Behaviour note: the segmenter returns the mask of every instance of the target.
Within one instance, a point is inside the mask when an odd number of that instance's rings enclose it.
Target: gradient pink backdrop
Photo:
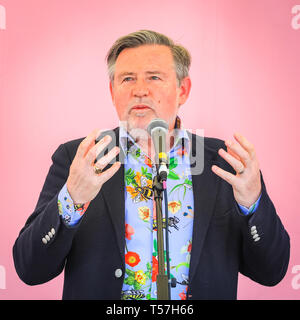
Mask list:
[[[0,299],[61,299],[63,275],[45,284],[33,287],[27,286],[20,281],[15,271],[12,258],[12,247],[18,233],[35,206],[51,162],[51,156],[60,143],[87,135],[94,128],[109,128],[117,126],[118,120],[111,102],[105,62],[106,52],[117,37],[141,29],[152,29],[166,34],[187,47],[193,56],[191,69],[192,89],[188,102],[182,107],[181,114],[185,127],[193,129],[203,128],[206,135],[224,139],[231,138],[235,131],[240,131],[255,145],[269,193],[291,238],[291,255],[289,268],[283,281],[274,288],[264,287],[240,276],[238,299],[300,299],[300,271],[296,274],[291,272],[300,265],[299,179],[299,159],[300,45],[300,29],[292,27],[292,8],[300,2],[291,0],[187,0],[183,1],[165,0],[139,1],[63,0],[0,0],[0,4],[6,8],[6,30],[0,30],[0,147],[1,157],[0,266],[0,271],[6,270],[5,284],[0,278]]]

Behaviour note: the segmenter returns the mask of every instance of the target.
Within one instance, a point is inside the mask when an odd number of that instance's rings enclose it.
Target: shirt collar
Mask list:
[[[189,154],[190,148],[190,139],[186,129],[183,128],[182,125],[181,119],[177,115],[175,122],[175,141],[171,151],[174,150],[179,149],[180,147],[185,150],[183,151],[188,154]],[[139,148],[138,143],[136,143],[134,139],[121,124],[120,127],[120,131],[119,142],[122,149],[125,155],[129,152],[130,152],[131,147],[135,145],[137,147],[134,149]]]

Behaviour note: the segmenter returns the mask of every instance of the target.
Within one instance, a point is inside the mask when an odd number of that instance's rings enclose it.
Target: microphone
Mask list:
[[[169,172],[168,168],[169,164],[169,160],[166,151],[166,135],[168,131],[168,126],[166,122],[164,120],[160,119],[153,119],[150,123],[147,128],[147,131],[151,137],[153,142],[156,154],[155,158],[156,162],[157,165],[158,163],[158,173],[162,181],[166,181]]]

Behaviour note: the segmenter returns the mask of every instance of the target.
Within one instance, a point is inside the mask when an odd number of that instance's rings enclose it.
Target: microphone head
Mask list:
[[[147,131],[151,137],[152,134],[152,130],[155,129],[160,129],[168,131],[168,124],[163,119],[155,118],[157,119],[153,119],[149,124],[147,128]]]
[[[166,142],[166,137],[168,130],[168,125],[165,120],[159,119],[153,119],[150,123],[147,128],[148,133],[152,139],[154,145],[155,153],[155,162],[156,164],[160,164],[160,168],[163,162],[167,166],[169,162],[168,158]]]

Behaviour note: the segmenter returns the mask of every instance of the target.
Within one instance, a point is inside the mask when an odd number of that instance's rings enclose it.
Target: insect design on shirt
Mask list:
[[[179,228],[177,225],[179,223],[180,219],[178,217],[174,216],[175,217],[169,217],[168,220],[168,226],[172,228],[175,228],[178,232]],[[157,220],[155,219],[153,219],[153,230],[157,230]],[[163,228],[166,228],[165,217],[163,220]],[[169,229],[168,230],[171,234],[171,230]]]
[[[176,284],[184,285],[188,285],[189,283],[188,275],[184,274],[181,274],[182,279],[181,283],[180,281],[175,281],[178,283]]]
[[[173,217],[169,217],[168,220],[168,224],[169,226],[174,228],[178,231],[179,229],[177,225],[179,223],[180,219],[178,217],[174,216]]]
[[[141,186],[137,186],[135,187],[135,191],[138,193],[136,197],[135,197],[133,201],[136,202],[138,202],[144,200],[148,200],[152,198],[153,194],[153,190],[148,186],[147,179],[145,176],[141,176],[140,183],[141,181]]]
[[[141,187],[137,186],[139,187],[136,187],[136,191],[138,191],[141,195],[144,198],[148,200],[152,198],[153,194],[153,190],[147,186]]]
[[[130,290],[122,291],[122,300],[139,300],[145,298],[144,290],[132,290],[134,289]]]
[[[141,175],[139,181],[140,179],[140,184],[135,185],[134,187],[128,186],[127,187],[127,191],[130,193],[134,203],[137,203],[145,200],[146,201],[152,198],[153,194],[153,191],[148,182],[148,180],[145,176]]]

